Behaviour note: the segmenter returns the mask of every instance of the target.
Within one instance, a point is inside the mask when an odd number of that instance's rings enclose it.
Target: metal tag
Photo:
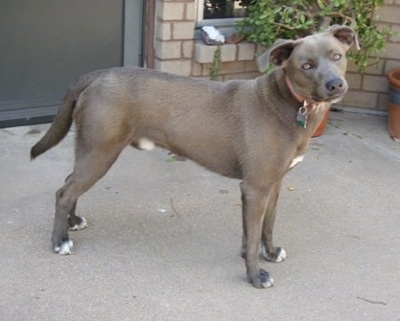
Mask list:
[[[307,113],[307,109],[304,105],[299,108],[299,109],[296,116],[296,121],[299,127],[306,128],[307,126],[307,117],[308,119]]]

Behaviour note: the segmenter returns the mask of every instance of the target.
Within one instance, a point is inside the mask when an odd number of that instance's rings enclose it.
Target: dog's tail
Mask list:
[[[30,155],[32,160],[56,145],[66,136],[71,126],[73,118],[73,113],[76,102],[81,92],[93,82],[97,75],[97,73],[93,73],[82,76],[75,85],[71,86],[65,95],[54,119],[50,127],[43,137],[31,148]]]

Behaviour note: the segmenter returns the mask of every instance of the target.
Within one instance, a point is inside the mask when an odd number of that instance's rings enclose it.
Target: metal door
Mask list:
[[[37,0],[33,1],[19,0],[7,0],[2,2],[0,13],[0,127],[46,122],[51,120],[67,87],[81,75],[90,71],[128,64],[140,65],[142,5],[142,0]]]

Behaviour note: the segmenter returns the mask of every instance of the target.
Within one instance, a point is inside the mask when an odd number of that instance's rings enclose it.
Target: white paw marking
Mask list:
[[[88,227],[88,226],[87,222],[85,218],[81,217],[82,220],[80,224],[79,225],[77,224],[71,227],[69,227],[70,232],[71,231],[75,231],[82,230]]]
[[[274,279],[271,277],[269,277],[268,281],[265,283],[263,283],[264,288],[268,288],[273,286],[274,282]]]
[[[143,137],[144,138],[140,138],[138,144],[139,148],[143,150],[147,150],[149,151],[155,148],[155,143],[152,141],[148,139]]]
[[[72,254],[73,242],[72,240],[68,240],[68,241],[62,243],[60,247],[55,247],[53,251],[61,255],[68,255]]]
[[[287,255],[286,251],[282,248],[281,248],[280,252],[277,258],[272,262],[277,263],[283,262],[286,259]],[[264,258],[268,261],[269,261],[269,256],[264,246],[262,246],[262,254]]]
[[[303,161],[304,157],[304,155],[300,155],[300,156],[295,157],[290,164],[289,168],[292,168],[297,164],[302,161]]]
[[[279,263],[285,260],[287,256],[287,253],[286,252],[282,247],[279,255],[276,260],[277,263]]]

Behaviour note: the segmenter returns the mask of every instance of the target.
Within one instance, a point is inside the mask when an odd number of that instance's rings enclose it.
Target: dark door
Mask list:
[[[122,65],[125,59],[139,65],[135,52],[140,55],[140,41],[136,41],[135,48],[128,46],[130,57],[124,57],[124,39],[136,39],[140,37],[141,21],[141,1],[131,0],[37,0],[33,1],[19,0],[7,0],[2,2],[0,13],[0,127],[29,124],[50,121],[57,110],[60,101],[68,86],[80,75],[90,71]],[[124,34],[124,21],[129,21],[130,29]],[[130,7],[130,13],[125,15],[124,7]]]

